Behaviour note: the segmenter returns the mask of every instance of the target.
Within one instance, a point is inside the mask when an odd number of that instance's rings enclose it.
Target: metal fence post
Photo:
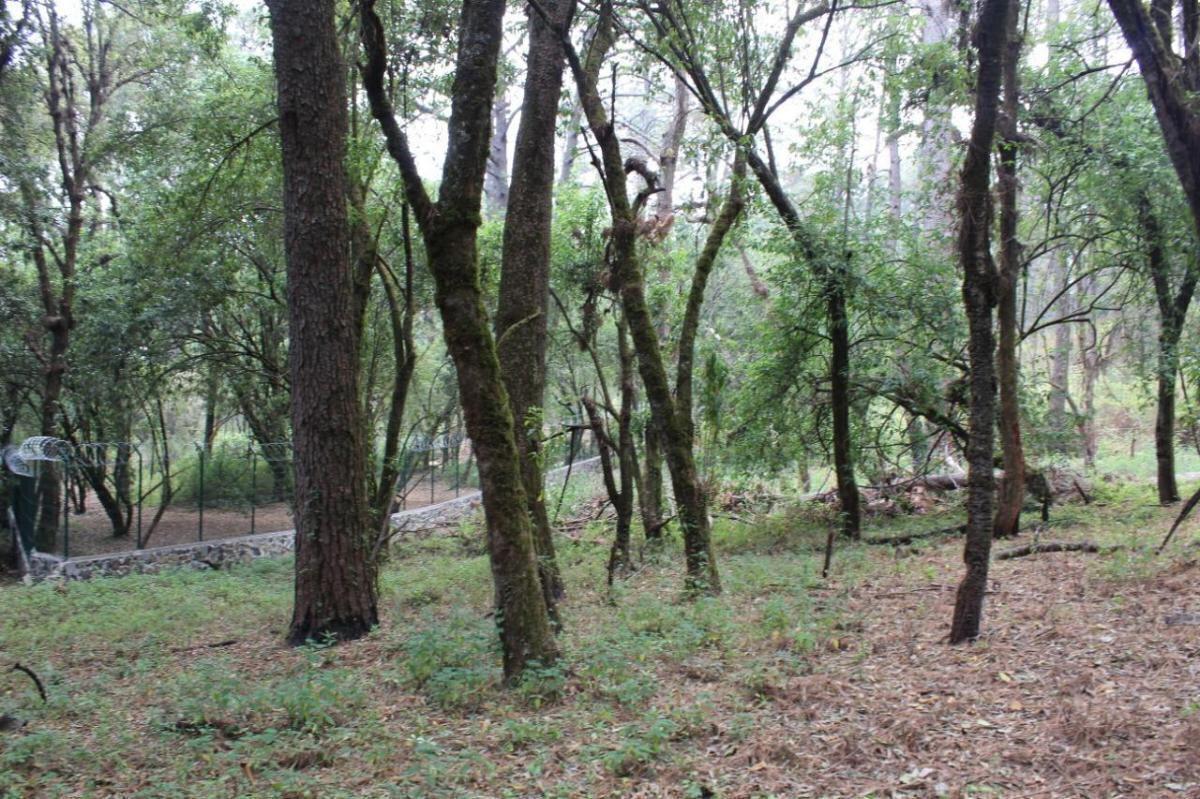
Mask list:
[[[251,471],[250,524],[250,532],[252,536],[256,530],[256,515],[257,493],[256,470],[257,456],[251,443],[248,450],[251,461]]]
[[[205,474],[205,451],[202,445],[196,445],[198,453],[198,540],[203,542],[204,524],[204,498],[205,484],[204,480]]]
[[[143,522],[142,507],[144,499],[143,492],[143,459],[139,448],[134,447],[134,452],[137,457],[137,503],[136,507],[137,521],[137,550],[142,548],[142,529]]]
[[[62,473],[60,482],[63,487],[63,560],[69,559],[70,518],[71,510],[70,465],[70,458],[69,453],[64,452],[62,456]]]

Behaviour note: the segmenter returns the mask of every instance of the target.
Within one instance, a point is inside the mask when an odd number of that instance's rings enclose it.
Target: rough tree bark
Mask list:
[[[284,183],[284,235],[288,268],[289,350],[295,481],[296,561],[294,610],[288,640],[295,645],[326,636],[348,639],[364,636],[378,621],[375,574],[368,537],[365,461],[366,437],[359,397],[358,334],[354,311],[354,282],[344,160],[348,124],[343,61],[339,50],[333,0],[270,0]]]
[[[949,639],[952,644],[977,638],[980,629],[986,588],[993,529],[993,426],[995,422],[995,390],[993,310],[996,297],[996,271],[991,252],[990,158],[997,125],[999,95],[1012,0],[983,0],[973,38],[977,56],[974,120],[961,173],[958,207],[960,218],[958,248],[963,274],[963,296],[969,329],[970,391],[970,426],[968,444],[968,521],[964,555],[966,574],[959,585]]]
[[[488,545],[497,602],[496,618],[502,644],[506,679],[515,680],[532,660],[547,665],[557,659],[557,650],[539,578],[513,419],[479,279],[477,237],[489,143],[489,127],[502,33],[504,0],[463,0],[449,127],[449,140],[437,202],[426,193],[404,132],[400,128],[384,86],[387,50],[383,27],[370,0],[361,5],[361,34],[366,60],[362,75],[373,115],[381,126],[389,153],[399,166],[406,195],[425,243],[446,345],[454,362],[468,435],[472,440],[479,471],[487,529]]]
[[[1000,138],[998,172],[1000,211],[1000,261],[996,283],[997,318],[999,338],[996,359],[1000,404],[998,420],[1005,477],[1000,481],[994,525],[994,537],[1014,537],[1018,533],[1025,490],[1025,466],[1020,417],[1019,390],[1019,325],[1017,300],[1022,263],[1022,249],[1018,239],[1018,139],[1017,116],[1019,112],[1018,66],[1022,43],[1018,34],[1018,0],[1009,0],[1016,7],[1008,15],[1003,73],[1002,112],[998,131]]]
[[[564,55],[558,33],[531,10],[529,22],[529,49],[522,107],[513,161],[513,178],[509,191],[503,238],[499,299],[496,314],[496,337],[501,370],[512,411],[526,497],[532,522],[539,573],[547,607],[552,613],[564,590],[545,502],[541,452],[542,418],[546,377],[547,326],[551,252],[551,231],[555,169],[555,136],[559,99],[563,82]],[[545,5],[554,25],[563,28],[569,25],[574,12],[575,0],[547,0]]]

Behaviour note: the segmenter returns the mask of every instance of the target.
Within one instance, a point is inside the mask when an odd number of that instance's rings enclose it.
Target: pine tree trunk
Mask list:
[[[354,320],[354,283],[344,161],[347,130],[345,70],[339,50],[333,0],[270,0],[284,177],[285,248],[288,266],[289,350],[295,479],[296,564],[294,609],[288,639],[293,645],[329,636],[344,640],[364,636],[378,621],[375,569],[371,562],[367,520],[366,438],[359,395],[358,334]]]

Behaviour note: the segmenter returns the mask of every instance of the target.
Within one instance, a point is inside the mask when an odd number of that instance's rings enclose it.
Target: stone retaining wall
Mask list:
[[[217,569],[263,557],[282,556],[294,551],[294,529],[232,538],[92,556],[63,559],[56,556],[35,552],[27,559],[25,577],[34,580],[54,579],[83,580],[98,576],[122,576],[132,574],[153,573],[172,568]],[[480,508],[481,492],[475,491],[446,502],[399,512],[392,516],[392,524],[398,533],[422,527],[456,522]],[[573,465],[572,474],[584,474],[598,469],[599,458],[592,458]],[[567,470],[563,467],[547,473],[551,481],[564,475]]]

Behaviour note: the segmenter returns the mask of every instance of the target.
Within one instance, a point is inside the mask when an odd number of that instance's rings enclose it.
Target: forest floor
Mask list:
[[[936,536],[899,547],[859,544],[838,551],[830,579],[819,576],[823,523],[808,510],[783,511],[766,518],[718,521],[717,539],[725,594],[696,602],[682,602],[677,548],[647,554],[642,568],[608,594],[604,571],[608,529],[602,522],[576,526],[559,549],[568,583],[562,665],[539,670],[512,691],[499,687],[487,561],[463,531],[402,542],[382,576],[381,628],[366,640],[336,647],[287,648],[282,644],[291,598],[290,560],[265,560],[224,572],[184,572],[67,584],[0,587],[0,667],[16,660],[40,673],[50,699],[43,705],[24,674],[0,672],[0,710],[25,726],[0,733],[0,797],[1011,797],[1200,797],[1200,554],[1192,521],[1162,557],[1151,553],[1176,511],[1155,506],[1149,489],[1105,485],[1093,505],[1060,507],[1041,538],[1123,546],[1103,554],[1057,553],[994,562],[982,638],[970,646],[945,643],[960,566],[961,539]],[[954,509],[927,517],[872,522],[870,537],[892,536],[952,526],[960,516]]]

